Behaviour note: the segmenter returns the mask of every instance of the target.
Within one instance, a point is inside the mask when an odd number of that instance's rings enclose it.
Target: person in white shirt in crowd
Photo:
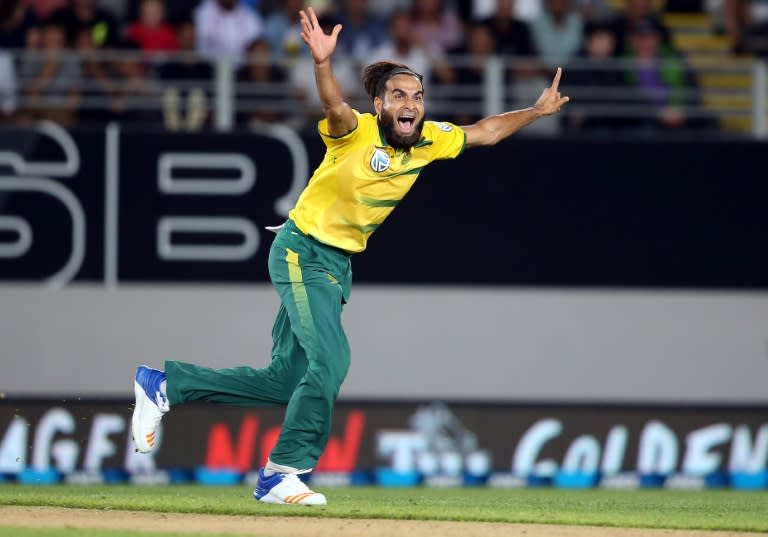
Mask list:
[[[209,59],[228,58],[236,67],[244,63],[248,45],[256,39],[262,36],[263,30],[263,22],[260,15],[249,7],[241,0],[203,0],[194,13],[194,17],[197,40],[197,52],[203,57]]]

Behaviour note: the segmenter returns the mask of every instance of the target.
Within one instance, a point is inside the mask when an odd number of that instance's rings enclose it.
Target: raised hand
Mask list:
[[[569,97],[561,95],[558,89],[560,80],[562,73],[562,68],[558,67],[557,71],[553,80],[552,85],[544,90],[539,98],[533,107],[538,110],[544,115],[550,115],[560,111],[561,107],[569,101]]]
[[[325,34],[319,24],[318,19],[312,7],[308,7],[306,11],[300,10],[300,20],[302,29],[301,36],[305,43],[309,46],[314,62],[318,64],[322,63],[330,58],[335,49],[338,36],[342,28],[341,24],[336,24],[330,35]]]

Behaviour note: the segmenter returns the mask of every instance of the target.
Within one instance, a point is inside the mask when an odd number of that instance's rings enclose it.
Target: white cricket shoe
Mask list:
[[[303,505],[307,506],[327,504],[327,499],[323,494],[312,491],[307,486],[295,473],[286,474],[280,473],[275,473],[269,476],[264,475],[264,467],[259,472],[258,482],[253,494],[256,499],[265,503],[280,504]]]
[[[161,384],[167,379],[164,372],[142,365],[137,368],[134,385],[135,399],[135,405],[132,417],[132,432],[133,440],[137,450],[142,453],[148,453],[157,443],[157,430],[163,416],[169,409],[169,401]]]

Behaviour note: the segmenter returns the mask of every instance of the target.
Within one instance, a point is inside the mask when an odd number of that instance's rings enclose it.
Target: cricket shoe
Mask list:
[[[132,436],[137,452],[148,453],[156,445],[158,427],[163,416],[169,409],[169,402],[163,386],[166,376],[164,372],[142,365],[137,368],[134,385],[135,399],[135,405],[132,417]]]
[[[287,474],[275,473],[266,477],[263,467],[259,472],[257,486],[253,493],[254,497],[261,502],[276,504],[307,505],[326,505],[327,501],[324,495],[310,490],[304,482],[294,473]]]

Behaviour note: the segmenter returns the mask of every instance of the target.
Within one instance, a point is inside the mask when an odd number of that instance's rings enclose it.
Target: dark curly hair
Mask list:
[[[363,78],[363,85],[367,94],[373,99],[377,97],[382,97],[386,81],[392,76],[399,74],[408,74],[413,76],[422,81],[424,77],[417,73],[404,64],[390,61],[380,61],[367,66],[364,71]]]

